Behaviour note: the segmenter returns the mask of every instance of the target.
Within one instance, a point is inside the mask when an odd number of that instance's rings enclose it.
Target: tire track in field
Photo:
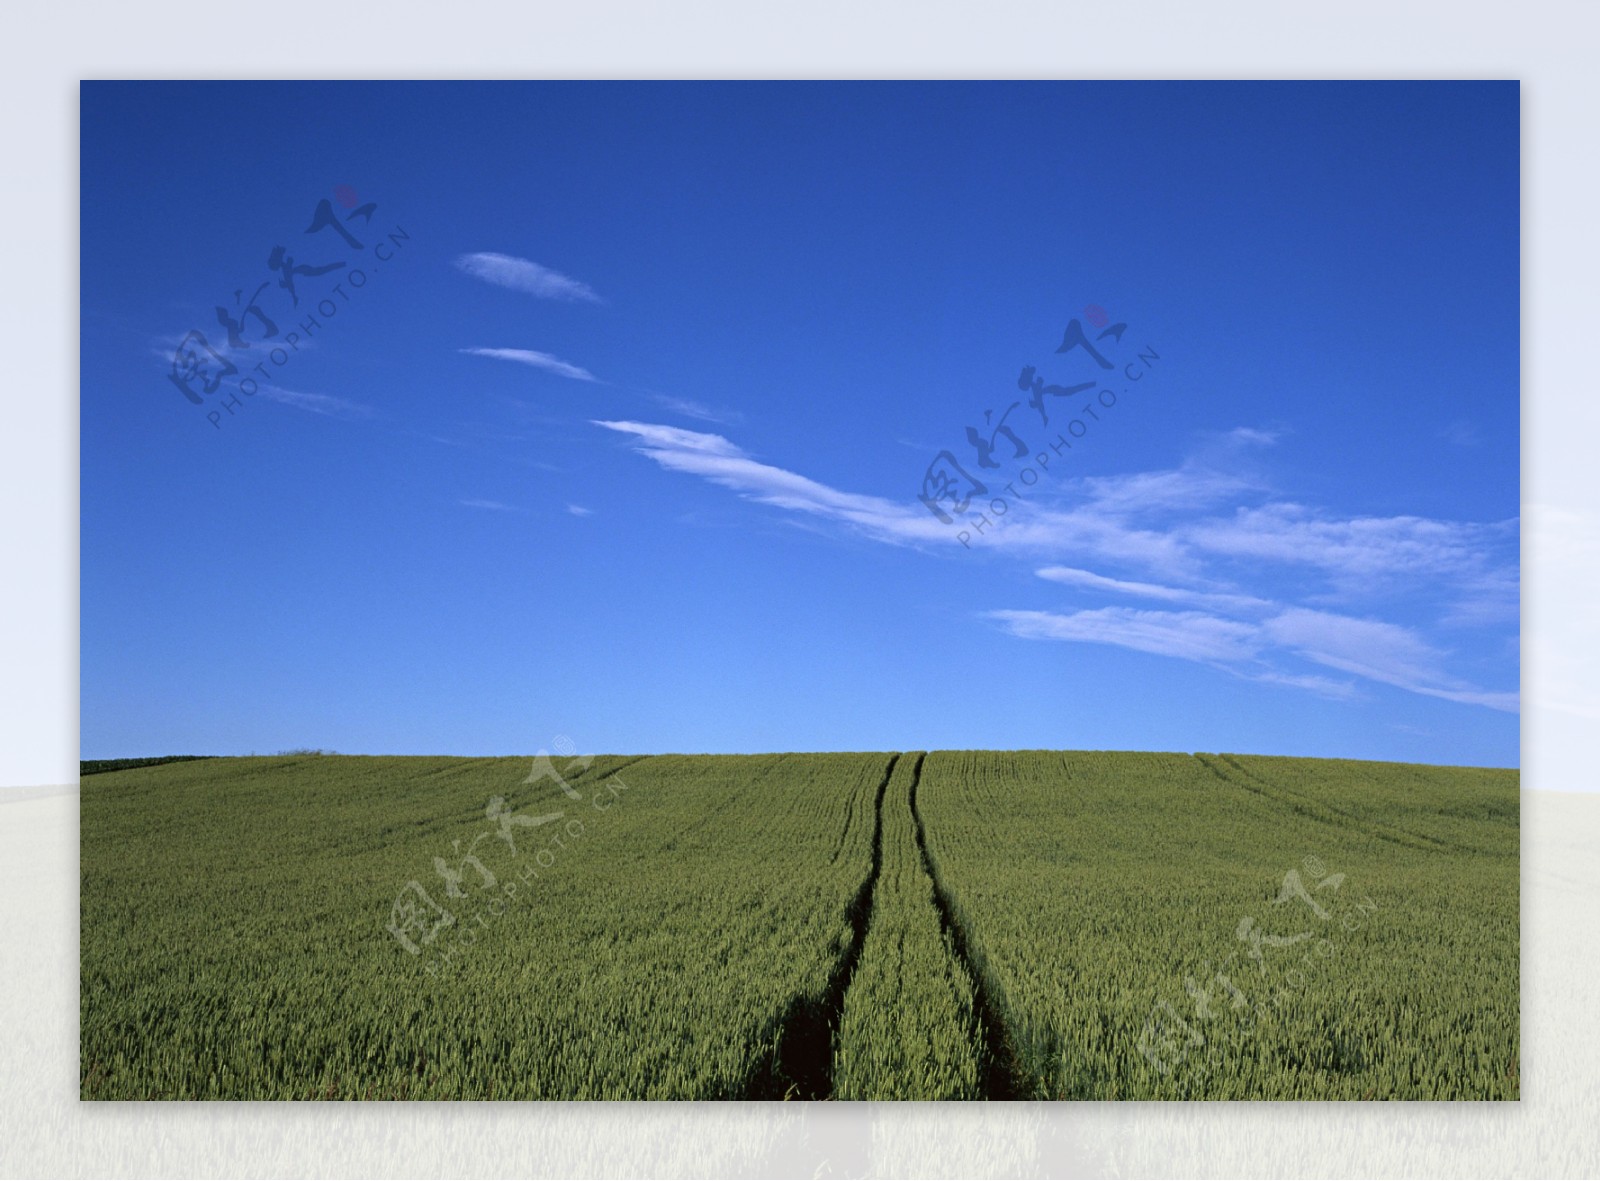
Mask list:
[[[842,1017],[844,998],[861,957],[882,865],[883,804],[890,779],[901,756],[896,754],[891,756],[875,793],[874,820],[869,873],[846,908],[845,916],[851,928],[851,938],[834,966],[822,995],[796,997],[777,1023],[774,1049],[752,1070],[743,1098],[758,1100],[818,1100],[831,1098],[833,1091],[834,1040]]]
[[[856,821],[855,816],[859,801],[870,791],[870,778],[861,781],[850,793],[847,799],[845,820],[834,849],[829,859],[829,865],[837,864]],[[884,780],[885,788],[899,759],[904,756],[898,754],[893,756]],[[884,791],[880,789],[878,811],[881,816],[881,803]]]
[[[507,763],[522,764],[532,756],[486,756],[460,758],[423,774],[418,781],[434,791],[460,792],[464,785],[475,784],[490,791],[507,794],[522,792],[528,785],[527,780],[509,781],[504,785],[494,782],[500,769]],[[403,830],[410,841],[437,835],[481,819],[483,810],[476,800],[488,799],[483,795],[469,797],[462,792],[461,800],[474,799],[470,804],[457,802],[453,811],[430,815]],[[621,770],[657,756],[591,756],[591,764],[561,777],[568,787],[574,790],[615,775]],[[546,793],[542,781],[532,794],[536,803],[561,803],[566,798],[558,786],[551,785]],[[606,761],[620,757],[620,762],[613,768]]]
[[[847,838],[853,824],[857,800],[863,793],[863,786],[858,784],[850,793],[847,800],[844,823],[832,854],[829,859],[829,865],[836,864],[843,850]]]
[[[1245,790],[1321,823],[1420,851],[1478,853],[1478,850],[1361,820],[1341,810],[1264,781],[1224,755],[1210,756],[1197,753],[1192,756],[1227,785]]]
[[[948,938],[959,962],[972,984],[974,1012],[982,1034],[983,1044],[979,1047],[981,1066],[980,1089],[985,1100],[1016,1100],[1022,1098],[1022,1072],[1014,1050],[1014,1044],[995,1001],[996,992],[975,959],[969,934],[958,919],[949,891],[938,873],[928,847],[923,819],[916,802],[924,755],[919,757],[914,767],[909,799],[922,866],[931,883],[942,930]]]
[[[793,756],[787,753],[764,756],[726,756],[737,758],[769,758],[773,761],[748,780],[739,783],[724,794],[716,804],[684,824],[664,839],[655,849],[656,853],[672,852],[677,849],[679,841],[710,826],[713,820],[736,807],[745,793],[751,791],[777,771]]]
[[[1338,818],[1338,822],[1380,839],[1390,840],[1397,843],[1416,842],[1415,847],[1431,851],[1450,851],[1474,854],[1495,855],[1491,852],[1441,837],[1436,837],[1396,824],[1364,819],[1336,805],[1315,800],[1293,789],[1281,786],[1263,776],[1244,767],[1235,756],[1220,753],[1217,758],[1242,779],[1248,779],[1259,785],[1264,794],[1273,792],[1323,808]]]
[[[611,777],[617,775],[622,769],[659,756],[646,754],[635,756],[624,756],[622,761],[617,766],[606,769],[603,777]],[[591,771],[592,766],[583,769],[578,776],[569,779],[569,783],[576,783]],[[594,756],[597,763],[601,756]]]
[[[568,786],[575,789],[580,786],[587,787],[598,777],[602,780],[616,775],[625,768],[658,756],[650,755],[636,756],[590,756],[592,762],[575,773],[562,776]],[[606,766],[602,760],[620,757],[620,762],[614,767]],[[529,756],[517,756],[519,762]],[[552,800],[559,800],[559,796],[552,796]]]
[[[1494,857],[1516,856],[1516,851],[1469,843],[1460,839],[1430,836],[1404,823],[1395,822],[1387,825],[1394,830],[1441,842],[1451,848],[1466,852]],[[1401,779],[1415,790],[1426,794],[1437,793],[1438,784],[1422,777],[1415,765],[1397,764],[1398,771],[1390,773],[1397,779]],[[1503,822],[1492,815],[1486,816],[1436,808],[1435,814],[1472,822],[1476,826],[1498,826]],[[1226,756],[1231,763],[1237,764],[1237,757]],[[1518,830],[1519,822],[1508,826],[1514,831]]]

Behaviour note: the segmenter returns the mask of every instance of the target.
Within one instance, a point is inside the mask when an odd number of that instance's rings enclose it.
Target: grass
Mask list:
[[[283,756],[138,763],[84,780],[81,799],[81,1095],[87,1099],[410,1099],[1514,1098],[1518,1096],[1518,791],[1515,771],[1249,757],[1053,752],[560,758],[535,779],[528,759],[354,757],[307,751]]]
[[[972,956],[987,991],[1000,1000],[1021,1071],[1023,1097],[1063,1099],[1515,1099],[1519,1092],[1517,774],[1334,761],[1057,752],[963,752],[929,755],[919,790],[934,867],[973,943]]]

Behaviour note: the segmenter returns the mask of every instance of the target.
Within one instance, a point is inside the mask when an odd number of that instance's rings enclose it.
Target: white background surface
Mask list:
[[[0,784],[75,785],[77,750],[77,82],[79,78],[490,77],[1521,78],[1524,116],[1524,770],[1522,1103],[1498,1105],[917,1105],[126,1105],[77,1103],[77,789],[0,793],[0,1176],[1061,1176],[1600,1176],[1600,1003],[1597,999],[1600,807],[1591,760],[1600,711],[1600,487],[1596,480],[1597,142],[1599,5],[1572,3],[1187,3],[813,4],[485,3],[390,7],[293,1],[273,4],[8,5],[1,17],[0,119],[4,127],[4,415],[0,438]],[[1381,424],[1383,390],[1351,408]],[[173,185],[204,160],[171,161]],[[262,143],[263,166],[293,143]]]

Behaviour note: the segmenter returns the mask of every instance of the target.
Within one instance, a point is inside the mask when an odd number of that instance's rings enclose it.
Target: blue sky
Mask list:
[[[82,88],[81,755],[234,754],[313,746],[362,753],[527,754],[567,735],[583,750],[616,752],[1012,748],[1223,750],[1511,766],[1518,764],[1519,97],[1516,83],[646,84],[90,84]],[[171,379],[175,348],[194,328],[235,372],[194,405]],[[940,451],[989,488],[945,525],[918,498]],[[1029,406],[1022,367],[1058,387],[1094,386]],[[1111,366],[1057,347],[1075,320]],[[986,470],[966,435],[1008,426]],[[268,259],[278,245],[289,255],[298,307]],[[218,304],[242,323],[241,349],[228,349]]]

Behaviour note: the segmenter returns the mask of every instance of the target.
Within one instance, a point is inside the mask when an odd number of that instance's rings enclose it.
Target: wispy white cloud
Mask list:
[[[1341,518],[1296,504],[1272,501],[1219,514],[1242,498],[1269,498],[1273,489],[1265,479],[1197,458],[1171,470],[1063,480],[1053,501],[1038,495],[983,541],[994,553],[1075,558],[1037,571],[1042,578],[1089,594],[1163,601],[1189,610],[1104,606],[1072,612],[1008,610],[988,613],[1018,637],[1106,644],[1208,664],[1237,676],[1343,698],[1355,694],[1350,676],[1448,700],[1515,712],[1518,695],[1486,690],[1447,673],[1451,652],[1427,642],[1415,627],[1299,605],[1235,589],[1239,576],[1282,581],[1285,571],[1310,570],[1322,578],[1326,593],[1309,601],[1372,602],[1386,598],[1432,604],[1447,624],[1489,623],[1516,589],[1516,521],[1479,525],[1408,516]],[[637,450],[666,469],[696,475],[756,502],[843,524],[879,542],[949,549],[958,530],[937,520],[918,503],[846,492],[754,458],[721,435],[641,422],[601,421],[595,424],[631,437]],[[1275,434],[1244,430],[1217,436],[1210,442],[1213,455],[1272,445]],[[1118,577],[1086,568],[1083,562],[1140,572],[1144,577]],[[1298,661],[1347,674],[1339,680],[1294,666]]]
[[[566,511],[570,514],[582,518],[586,518],[594,515],[594,510],[588,508],[577,504],[573,504],[569,503],[566,507]]]
[[[662,425],[627,421],[596,421],[595,425],[635,437],[636,449],[667,469],[696,475],[732,490],[750,500],[841,522],[876,540],[897,544],[950,546],[956,542],[956,530],[936,520],[918,501],[902,501],[841,491],[791,471],[755,460],[724,436]],[[1065,511],[1039,505],[991,536],[993,548],[1024,553],[1086,552],[1166,571],[1193,567],[1173,539],[1155,531],[1133,527],[1107,514],[1102,505],[1111,497],[1133,498],[1134,493],[1111,480],[1102,480],[1099,494],[1083,507]]]
[[[367,405],[330,395],[293,391],[266,384],[260,384],[256,396],[311,413],[347,420],[359,420],[373,418],[376,412]]]
[[[247,375],[261,365],[272,366],[268,371],[281,367],[273,364],[273,351],[279,349],[285,365],[290,365],[295,354],[315,348],[316,342],[309,338],[297,340],[293,345],[286,342],[283,330],[275,338],[243,340],[244,347],[236,349],[229,347],[226,330],[219,327],[205,332],[207,346],[224,363],[234,366],[239,375]],[[363,403],[331,395],[290,390],[270,382],[251,378],[255,383],[255,393],[243,397],[257,397],[307,412],[348,421],[369,419],[377,416],[377,410]],[[150,352],[171,366],[175,351],[185,343],[187,334],[168,334],[153,338],[149,344]],[[212,397],[219,401],[238,393],[237,377],[229,377]],[[246,337],[255,338],[257,327],[252,319]],[[207,358],[213,372],[226,371]],[[194,388],[199,392],[200,382]]]
[[[1350,674],[1425,695],[1512,711],[1517,710],[1517,694],[1485,691],[1448,675],[1443,669],[1447,654],[1428,644],[1413,630],[1393,623],[1283,605],[1263,598],[1116,579],[1068,567],[1047,567],[1036,571],[1039,577],[1057,583],[1121,595],[1183,602],[1246,618],[1231,619],[1194,612],[1154,612],[1117,608],[1063,616],[1046,613],[993,612],[1022,638],[1071,639],[1107,643],[1189,659],[1224,660],[1219,651],[1200,657],[1192,638],[1225,635],[1248,648],[1251,660],[1274,650]],[[1324,679],[1277,673],[1254,673],[1254,677],[1326,691]],[[1026,628],[1016,624],[1020,616],[1031,617]],[[1232,659],[1245,659],[1247,653],[1240,649]]]
[[[1518,694],[1486,691],[1447,675],[1442,666],[1446,654],[1428,644],[1412,630],[1392,623],[1294,607],[1262,624],[1262,635],[1274,644],[1322,665],[1420,694],[1512,712],[1518,709]]]
[[[1450,573],[1479,567],[1487,546],[1512,534],[1516,522],[1483,525],[1434,520],[1415,516],[1334,518],[1293,503],[1273,503],[1258,508],[1240,507],[1232,517],[1203,521],[1189,527],[1184,534],[1191,545],[1218,554],[1264,558],[1283,563],[1315,566],[1332,573],[1362,580],[1399,571]]]
[[[457,504],[466,507],[494,511],[516,511],[513,506],[497,501],[485,499],[460,499]]]
[[[292,357],[297,353],[315,350],[319,342],[313,337],[296,332],[296,341],[290,345],[285,338],[290,330],[285,323],[278,324],[279,331],[276,337],[262,338],[260,327],[253,318],[245,325],[241,348],[230,347],[226,328],[209,319],[200,329],[210,349],[244,371],[264,361],[269,363],[272,349],[282,349]],[[156,336],[149,343],[150,353],[170,365],[179,347],[185,344],[188,333],[170,333]]]
[[[1464,628],[1477,628],[1496,625],[1515,625],[1520,618],[1521,606],[1520,570],[1512,558],[1505,564],[1490,565],[1468,577],[1458,579],[1447,608],[1440,621],[1443,625]]]
[[[591,420],[594,425],[634,436],[640,445],[639,450],[645,454],[679,452],[730,457],[743,457],[747,453],[723,436],[690,430],[663,424],[651,424],[632,421],[613,421]]]
[[[1017,637],[1114,645],[1147,653],[1208,664],[1251,679],[1294,686],[1334,696],[1349,696],[1350,684],[1286,671],[1274,661],[1291,655],[1365,679],[1420,694],[1511,712],[1518,710],[1518,694],[1486,691],[1448,675],[1442,667],[1444,656],[1409,629],[1390,623],[1291,607],[1259,624],[1195,611],[1175,612],[1110,607],[1069,613],[1003,610],[986,613]]]
[[[1234,663],[1253,659],[1260,647],[1259,629],[1248,624],[1219,618],[1200,612],[1169,612],[1117,607],[1109,607],[1064,614],[1036,611],[999,610],[986,613],[1003,623],[1012,634],[1025,639],[1051,639],[1114,645],[1148,653],[1206,662]]]
[[[739,422],[742,416],[734,412],[716,410],[697,401],[667,395],[651,393],[650,397],[665,409],[684,416],[702,421],[726,425]]]
[[[1037,571],[1038,577],[1061,584],[1126,596],[1160,599],[1210,608],[1221,613],[1140,611],[1122,607],[1060,615],[1043,612],[996,612],[991,615],[1006,622],[1010,631],[1022,638],[1046,638],[1117,644],[1142,651],[1223,664],[1247,660],[1258,661],[1288,655],[1369,680],[1425,695],[1514,712],[1518,707],[1516,694],[1487,691],[1452,677],[1444,669],[1449,654],[1426,643],[1415,630],[1388,622],[1281,604],[1259,597],[1115,579],[1070,567],[1047,567]],[[1277,671],[1250,670],[1251,678],[1327,691],[1332,687],[1347,691],[1350,685]],[[1237,646],[1231,657],[1194,641],[1226,636]]]
[[[633,437],[637,450],[667,469],[697,475],[758,502],[844,522],[877,539],[904,543],[947,541],[948,531],[921,509],[882,498],[843,492],[786,470],[754,460],[723,436],[650,423],[595,420],[594,425]]]
[[[458,351],[465,354],[515,362],[550,372],[567,378],[589,382],[598,382],[597,378],[587,370],[549,354],[533,350],[506,348],[465,348]]]
[[[1191,461],[1175,469],[1101,477],[1087,477],[1078,482],[1094,511],[1129,517],[1185,512],[1236,502],[1240,497],[1267,491],[1267,483],[1242,471],[1229,471]]]
[[[493,284],[547,299],[575,302],[604,303],[602,299],[589,285],[527,259],[491,252],[480,252],[460,256],[456,260],[457,267],[467,274]]]
[[[1349,700],[1359,696],[1356,685],[1348,680],[1336,680],[1315,674],[1296,674],[1235,668],[1224,668],[1224,670],[1246,679],[1265,683],[1282,685],[1311,692],[1324,697],[1339,700]]]
[[[628,421],[596,421],[596,425],[635,437],[637,450],[667,469],[697,475],[754,501],[845,523],[873,539],[896,544],[950,546],[956,542],[956,530],[938,521],[917,501],[903,501],[842,491],[783,468],[757,461],[723,436],[663,425]],[[1106,511],[1111,500],[1133,503],[1141,493],[1128,482],[1102,478],[1084,506],[1064,511],[1039,504],[989,536],[985,543],[997,549],[1029,553],[1087,552],[1168,572],[1193,567],[1174,540],[1158,532],[1129,525]],[[1159,497],[1181,500],[1182,490],[1162,481]],[[1205,477],[1193,476],[1190,491],[1198,496]],[[1144,488],[1145,495],[1156,496],[1154,488]]]
[[[345,420],[361,420],[375,417],[377,413],[371,406],[352,400],[324,394],[294,391],[250,375],[261,365],[272,372],[292,363],[294,356],[317,347],[312,338],[299,339],[293,344],[288,343],[282,330],[273,338],[261,339],[257,336],[258,328],[252,319],[240,348],[230,347],[225,329],[216,326],[203,329],[207,346],[217,359],[207,358],[204,350],[192,345],[214,374],[226,373],[224,366],[232,365],[237,373],[226,378],[216,393],[205,397],[219,401],[239,393],[239,379],[246,376],[255,383],[255,393],[243,397],[258,397],[308,412]],[[176,349],[186,344],[187,334],[166,334],[150,340],[150,352],[171,367]],[[273,363],[274,350],[283,361],[281,365]],[[198,393],[203,382],[197,381],[192,385]]]
[[[1243,612],[1255,611],[1273,607],[1270,601],[1247,595],[1202,590],[1111,578],[1085,570],[1060,566],[1049,566],[1036,571],[1039,577],[1066,585],[1129,596],[1188,603],[1198,606]]]

